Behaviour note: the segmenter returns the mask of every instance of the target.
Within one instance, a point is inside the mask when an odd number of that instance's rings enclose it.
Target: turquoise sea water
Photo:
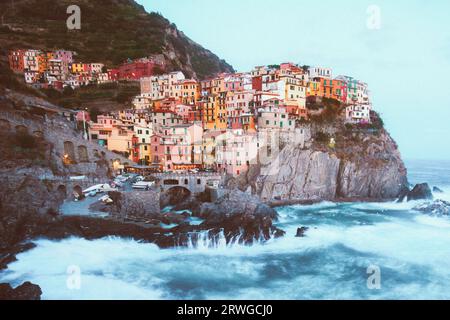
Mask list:
[[[412,210],[416,203],[357,203],[349,204],[322,203],[310,206],[291,206],[278,209],[280,216],[279,226],[288,234],[283,238],[252,246],[226,245],[224,240],[213,244],[205,240],[198,245],[189,248],[162,250],[153,245],[138,243],[127,239],[111,238],[93,241],[75,238],[58,241],[38,240],[36,248],[18,256],[18,261],[9,265],[9,269],[0,274],[0,282],[8,281],[17,285],[27,280],[41,285],[44,299],[450,299],[450,218],[425,216]],[[410,183],[428,182],[443,189],[446,193],[435,196],[450,201],[450,163],[429,161],[408,161]],[[380,269],[380,289],[371,289],[367,286],[368,268],[374,266]],[[305,238],[295,238],[296,229],[301,226],[310,227]]]

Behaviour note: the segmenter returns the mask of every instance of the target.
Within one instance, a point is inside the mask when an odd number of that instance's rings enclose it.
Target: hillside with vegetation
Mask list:
[[[214,54],[188,38],[172,23],[157,13],[147,13],[144,8],[132,0],[98,0],[94,1],[82,0],[7,0],[0,2],[0,86],[43,97],[56,104],[69,108],[84,108],[106,110],[118,109],[131,101],[131,97],[139,93],[139,84],[135,82],[125,82],[104,86],[89,86],[75,91],[71,90],[60,92],[52,89],[39,91],[26,87],[22,76],[16,75],[9,70],[7,59],[8,51],[12,49],[27,48],[46,50],[66,49],[77,52],[76,61],[104,63],[108,68],[116,67],[128,59],[134,59],[159,54],[164,56],[168,71],[179,70],[183,71],[187,77],[202,79],[224,72],[232,72],[233,68]],[[66,25],[66,21],[69,16],[66,12],[68,5],[78,5],[81,9],[81,30],[69,30]]]
[[[187,37],[172,23],[157,13],[147,13],[143,7],[137,4],[132,0],[98,0],[94,1],[82,0],[7,0],[0,3],[1,20],[0,35],[0,42],[3,50],[12,48],[63,49],[73,50],[78,53],[77,60],[84,61],[96,61],[104,63],[109,67],[115,66],[127,59],[133,59],[148,56],[154,54],[164,54],[171,70],[182,70],[186,75],[202,79],[223,72],[233,71],[232,67],[212,53]],[[68,5],[78,5],[81,9],[81,30],[67,30],[66,21],[69,16],[66,12]]]

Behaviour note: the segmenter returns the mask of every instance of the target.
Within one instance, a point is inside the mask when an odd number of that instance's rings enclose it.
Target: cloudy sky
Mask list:
[[[371,89],[375,108],[382,114],[388,129],[399,144],[404,157],[410,159],[450,159],[450,23],[448,19],[450,1],[388,0],[379,1],[329,0],[316,1],[296,0],[137,0],[149,11],[159,12],[178,26],[187,36],[209,49],[241,71],[250,71],[253,66],[291,61],[297,63],[333,67],[335,75],[346,74],[368,82]]]

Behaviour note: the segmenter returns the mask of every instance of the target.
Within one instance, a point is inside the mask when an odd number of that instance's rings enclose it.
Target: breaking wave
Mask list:
[[[183,248],[161,249],[154,245],[113,237],[92,241],[72,237],[61,241],[36,240],[37,248],[18,255],[18,261],[10,264],[8,269],[0,274],[0,282],[11,282],[14,286],[29,281],[41,285],[44,299],[302,299],[450,299],[450,219],[445,217],[433,217],[421,214],[412,210],[416,203],[333,203],[325,202],[309,206],[290,206],[277,209],[281,217],[276,225],[286,231],[286,237],[257,242],[251,246],[241,244],[239,237],[227,242],[222,232],[212,238],[208,232],[192,234],[188,246]],[[379,266],[381,271],[381,290],[370,290],[367,286],[367,268],[372,265]],[[74,268],[80,271],[80,287],[74,289],[67,285],[75,274],[67,273]],[[309,227],[304,238],[295,238],[297,228],[303,226]],[[444,194],[439,194],[439,198],[450,199],[450,189],[443,184]]]

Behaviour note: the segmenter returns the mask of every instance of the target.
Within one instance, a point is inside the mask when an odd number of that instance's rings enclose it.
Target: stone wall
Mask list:
[[[131,192],[115,192],[110,195],[115,200],[112,214],[117,217],[132,219],[140,218],[145,219],[150,219],[158,217],[160,213],[160,193],[151,190],[149,191],[145,191],[139,192],[135,191]]]
[[[52,150],[51,155],[53,159],[55,173],[65,176],[70,175],[82,175],[106,177],[110,175],[115,163],[128,164],[132,163],[132,161],[109,151],[103,147],[95,143],[83,139],[82,133],[76,130],[75,124],[66,120],[66,118],[58,114],[47,114],[41,117],[27,115],[27,117],[23,116],[19,113],[2,110],[0,112],[0,125],[3,130],[28,132],[27,133],[44,139],[52,144]]]

